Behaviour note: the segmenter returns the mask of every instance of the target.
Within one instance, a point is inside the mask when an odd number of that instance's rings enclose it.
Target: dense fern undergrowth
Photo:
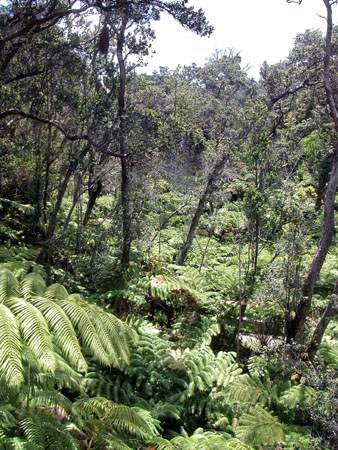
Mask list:
[[[271,261],[271,252],[266,248],[260,255],[261,278],[252,292],[252,299],[238,333],[239,282],[238,243],[231,237],[220,246],[217,237],[210,240],[206,267],[200,264],[199,248],[195,248],[188,265],[184,267],[168,262],[175,247],[176,224],[163,231],[161,254],[154,248],[142,255],[135,246],[133,260],[127,273],[120,275],[113,254],[97,255],[89,269],[85,253],[73,257],[71,270],[51,265],[49,277],[56,281],[46,285],[47,269],[33,261],[38,250],[24,245],[2,246],[0,257],[0,335],[1,341],[0,448],[45,449],[217,449],[305,449],[336,448],[337,424],[337,382],[338,354],[334,339],[336,325],[332,323],[326,340],[321,346],[313,364],[302,357],[303,347],[285,344],[282,313],[277,300],[272,300],[275,287],[263,268]],[[330,275],[335,269],[336,255],[332,252],[324,268],[316,299],[318,310],[326,294],[326,287],[332,283]],[[274,270],[282,270],[283,257],[274,260]],[[206,239],[201,235],[199,246],[205,245]],[[242,246],[240,257],[249,250]]]
[[[216,51],[202,68],[194,64],[173,70],[163,67],[152,75],[140,74],[134,69],[151,50],[152,24],[165,12],[186,28],[206,37],[212,31],[202,10],[188,6],[188,0],[19,0],[0,2],[0,450],[338,450],[338,248],[337,244],[338,128],[338,28],[331,17],[338,0],[325,0],[327,32],[325,38],[319,30],[309,30],[297,36],[290,54],[278,64],[263,63],[258,82],[251,78],[235,50]]]

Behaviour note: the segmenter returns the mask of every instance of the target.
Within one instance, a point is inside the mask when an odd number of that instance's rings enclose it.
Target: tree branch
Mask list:
[[[16,109],[10,109],[0,113],[0,120],[5,118],[9,116],[18,116],[29,119],[37,121],[45,124],[50,125],[58,129],[64,136],[67,140],[72,141],[84,140],[89,142],[92,146],[96,148],[102,153],[108,156],[113,156],[119,158],[125,158],[129,157],[130,153],[122,154],[118,153],[104,149],[101,145],[93,141],[88,134],[83,134],[75,135],[69,133],[61,126],[59,122],[41,117],[31,113],[28,113],[22,110]]]

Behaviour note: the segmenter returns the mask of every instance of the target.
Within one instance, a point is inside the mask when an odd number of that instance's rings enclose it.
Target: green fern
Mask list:
[[[145,439],[151,435],[152,431],[147,422],[140,417],[137,413],[127,406],[115,403],[101,397],[96,397],[94,398],[77,400],[73,405],[73,410],[81,417],[83,421],[88,423],[90,428],[90,423],[94,421],[95,425],[93,431],[98,425],[102,429],[110,429],[136,436],[142,439]]]
[[[338,368],[338,353],[334,344],[326,343],[322,343],[317,353],[317,360],[320,362],[324,362],[325,365],[329,368]]]
[[[284,440],[285,432],[285,425],[279,422],[277,418],[268,411],[256,404],[249,412],[242,415],[239,420],[239,424],[235,429],[235,435],[245,443],[256,446],[263,445],[269,445],[282,442]]]
[[[299,384],[289,388],[289,389],[283,392],[279,400],[283,405],[290,409],[295,409],[301,407],[311,406],[316,398],[316,393],[315,389],[311,387],[304,384]]]
[[[247,374],[243,374],[242,376],[236,378],[236,379],[231,385],[229,389],[229,398],[233,401],[241,403],[241,404],[246,403],[253,405],[257,403],[261,404],[263,406],[267,405],[271,400],[277,396],[277,387],[273,387],[271,384],[271,380],[267,374],[263,379],[255,375],[251,376]]]
[[[18,323],[15,317],[9,309],[4,305],[0,303],[0,375],[6,377],[9,386],[22,384],[23,380],[23,370],[21,360],[21,342]]]
[[[131,339],[135,339],[135,333],[130,330],[129,326],[110,314],[93,305],[87,304],[80,295],[68,295],[67,290],[57,285],[52,285],[48,290],[40,274],[30,273],[19,284],[12,272],[5,268],[0,268],[0,357],[1,375],[5,377],[9,384],[19,385],[23,380],[23,370],[21,350],[23,343],[27,344],[40,364],[42,369],[53,373],[56,368],[56,360],[54,352],[54,341],[77,371],[86,371],[87,364],[80,347],[80,342],[90,350],[95,358],[102,364],[119,367],[129,363],[130,353],[129,344]]]

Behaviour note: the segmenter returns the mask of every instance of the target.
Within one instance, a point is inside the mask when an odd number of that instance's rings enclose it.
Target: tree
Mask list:
[[[310,309],[316,281],[317,281],[331,243],[334,231],[334,207],[338,181],[338,143],[336,137],[338,130],[338,113],[335,95],[333,88],[333,74],[331,70],[332,64],[332,35],[333,31],[332,10],[332,6],[338,3],[337,1],[323,0],[327,11],[327,27],[324,60],[323,86],[325,90],[328,107],[332,122],[332,135],[331,142],[333,150],[333,158],[331,172],[326,193],[324,208],[324,220],[322,232],[319,244],[311,265],[303,285],[302,294],[302,298],[298,305],[295,318],[291,321],[288,336],[288,340],[294,339],[299,342],[302,341],[306,317]]]

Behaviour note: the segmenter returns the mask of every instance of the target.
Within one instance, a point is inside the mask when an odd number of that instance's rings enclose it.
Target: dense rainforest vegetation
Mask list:
[[[309,29],[296,37],[288,58],[274,65],[262,64],[259,82],[249,77],[235,50],[216,51],[202,68],[195,65],[142,74],[142,58],[150,52],[154,35],[150,24],[167,13],[186,28],[204,37],[213,32],[202,9],[197,11],[184,0],[10,0],[0,5],[0,449],[131,449],[160,450],[183,449],[274,450],[338,449],[338,251],[337,247],[338,121],[338,35],[333,18],[338,0],[321,0],[327,33]]]

